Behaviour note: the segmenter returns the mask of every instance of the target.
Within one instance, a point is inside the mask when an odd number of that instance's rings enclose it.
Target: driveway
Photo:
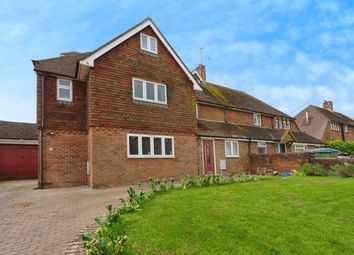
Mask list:
[[[37,190],[32,189],[37,185],[37,180],[27,180],[25,181],[14,181],[0,182],[0,254],[8,255],[17,254],[64,254],[66,248],[69,242],[73,241],[84,227],[93,223],[95,217],[103,215],[106,211],[105,206],[110,203],[117,205],[120,197],[125,197],[126,193],[127,187],[93,190],[86,186],[53,189]]]

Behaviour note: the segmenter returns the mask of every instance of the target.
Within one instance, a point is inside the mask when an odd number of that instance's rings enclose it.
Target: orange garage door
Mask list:
[[[0,180],[5,180],[28,179],[33,179],[37,178],[38,155],[37,153],[38,149],[37,145],[0,145]]]

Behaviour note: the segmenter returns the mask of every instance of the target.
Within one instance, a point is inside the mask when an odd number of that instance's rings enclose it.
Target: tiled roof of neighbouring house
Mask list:
[[[252,96],[251,96],[244,92],[215,84],[211,83],[201,84],[203,91],[196,91],[197,100],[200,102],[204,102],[214,104],[218,104],[224,106],[234,107],[239,109],[248,110],[253,112],[264,113],[277,116],[280,116],[293,119],[290,116],[263,102]]]
[[[310,104],[309,108],[313,108],[317,110],[321,113],[328,119],[330,120],[339,122],[348,124],[354,126],[354,120],[351,118],[341,113],[333,111],[328,110],[317,106],[311,105]]]
[[[5,121],[0,121],[0,139],[14,139],[33,140],[38,140],[36,124],[28,123],[11,122]]]
[[[242,139],[267,140],[265,141],[279,141],[282,136],[286,130],[273,130],[273,129],[257,127],[240,125],[218,122],[198,120],[198,129],[197,134],[201,136],[220,137],[230,137]],[[290,132],[298,143],[320,144],[324,144],[324,142],[313,137],[305,133],[297,131],[290,131]]]
[[[67,52],[65,53],[61,53],[60,57],[40,60],[33,60],[34,68],[35,71],[43,72],[53,74],[63,75],[65,76],[74,77],[76,76],[77,68],[79,60],[87,56],[92,52],[79,53],[81,52]]]

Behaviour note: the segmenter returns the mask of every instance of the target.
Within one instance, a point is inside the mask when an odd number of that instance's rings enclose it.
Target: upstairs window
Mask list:
[[[225,143],[225,156],[228,157],[239,157],[239,148],[238,141],[228,140],[226,140]]]
[[[71,80],[61,79],[57,79],[57,100],[62,101],[72,102],[73,93],[72,92],[72,82]]]
[[[267,152],[267,146],[266,142],[258,142],[257,145],[258,149],[258,153],[261,154],[266,154]]]
[[[133,91],[133,98],[134,100],[145,101],[155,103],[163,104],[167,104],[167,96],[166,85],[162,84],[155,83],[139,79],[133,78],[133,85],[132,83]]]
[[[340,128],[338,122],[331,121],[330,124],[331,130],[336,131],[340,131]]]
[[[261,114],[256,114],[255,112],[254,117],[254,125],[259,126],[261,126],[262,125],[261,120]]]
[[[141,34],[141,49],[145,51],[151,52],[152,53],[157,54],[157,39],[153,37],[146,35],[142,33]]]
[[[174,158],[174,138],[170,136],[141,135],[128,134],[128,158]]]

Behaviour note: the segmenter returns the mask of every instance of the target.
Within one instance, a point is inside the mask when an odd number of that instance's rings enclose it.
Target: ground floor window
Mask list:
[[[225,156],[228,157],[238,157],[239,155],[239,148],[238,141],[232,140],[226,140],[225,143]]]
[[[277,147],[278,154],[279,153],[286,153],[287,152],[286,145],[285,143],[279,143]]]
[[[258,153],[261,154],[266,154],[267,152],[267,146],[266,142],[258,142],[257,145],[258,149]]]
[[[303,144],[294,144],[293,147],[293,152],[297,153],[298,152],[305,152],[303,151],[307,150],[307,145]]]
[[[128,157],[133,158],[174,158],[174,137],[170,136],[151,135],[131,134],[127,134],[127,153]]]

